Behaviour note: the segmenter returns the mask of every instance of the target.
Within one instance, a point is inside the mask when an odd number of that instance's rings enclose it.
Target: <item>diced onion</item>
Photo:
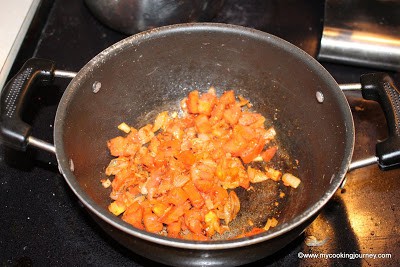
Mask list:
[[[156,118],[154,122],[154,124],[152,130],[154,132],[158,131],[160,128],[164,127],[165,124],[168,119],[168,112],[166,111],[159,113]]]
[[[208,90],[208,93],[210,93],[214,95],[216,95],[216,90],[214,86],[210,86]]]
[[[139,129],[138,134],[140,142],[142,145],[148,143],[154,136],[154,132],[152,131],[153,127],[151,124],[149,124]]]
[[[317,247],[322,246],[327,242],[328,238],[326,238],[323,240],[318,240],[316,237],[311,235],[312,236],[308,236],[305,238],[305,242],[307,246],[313,247]]]
[[[171,117],[173,118],[177,118],[178,117],[178,113],[175,111],[176,112],[172,112]]]
[[[265,232],[266,231],[270,229],[272,227],[276,227],[278,223],[278,220],[274,218],[269,218],[266,223],[264,227]]]
[[[254,183],[258,183],[264,181],[268,179],[268,176],[263,172],[257,169],[251,168],[249,165],[247,171],[247,172],[249,176],[250,182]]]
[[[265,132],[264,137],[267,140],[273,140],[275,137],[276,136],[276,132],[274,128],[272,127],[271,127]]]
[[[124,212],[126,209],[126,208],[125,204],[119,201],[115,201],[111,203],[108,208],[110,212],[117,216]]]
[[[144,183],[139,185],[140,191],[142,195],[146,195],[148,194],[147,185],[147,181]]]
[[[281,179],[282,173],[278,170],[276,170],[272,168],[267,167],[265,168],[266,172],[266,176],[271,179],[275,181],[279,181]]]
[[[249,100],[246,99],[241,95],[238,96],[239,100],[239,105],[242,106],[249,104]]]
[[[258,156],[251,161],[255,162],[262,162],[263,160],[263,159],[260,155]]]
[[[173,183],[174,187],[181,187],[185,184],[190,180],[190,177],[186,175],[177,175],[174,179]]]
[[[101,179],[102,186],[105,188],[107,188],[111,186],[111,181],[108,179],[103,179],[102,181]]]
[[[129,133],[131,130],[131,128],[124,122],[118,125],[118,129],[126,133]]]
[[[283,180],[284,185],[294,187],[292,188],[297,188],[301,182],[301,180],[295,176],[289,173],[284,173],[282,177],[282,182]]]

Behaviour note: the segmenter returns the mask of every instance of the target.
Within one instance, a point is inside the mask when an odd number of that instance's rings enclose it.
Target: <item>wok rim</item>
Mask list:
[[[355,137],[354,122],[348,101],[335,80],[319,62],[304,51],[296,46],[278,37],[262,31],[242,26],[219,23],[185,23],[161,27],[139,33],[128,37],[110,46],[91,59],[77,74],[68,86],[63,95],[57,109],[54,126],[54,144],[59,170],[74,193],[87,209],[107,223],[131,236],[162,245],[178,248],[198,250],[218,250],[242,247],[253,245],[273,239],[291,231],[305,223],[319,212],[332,197],[340,186],[346,174],[351,161],[354,149]],[[81,188],[74,174],[70,169],[70,161],[65,155],[63,140],[63,123],[67,108],[74,91],[79,89],[81,80],[85,78],[92,68],[124,48],[150,38],[179,31],[203,31],[226,31],[238,34],[242,34],[264,39],[286,51],[292,51],[303,61],[308,61],[318,73],[321,78],[327,82],[330,90],[335,90],[336,97],[341,98],[340,103],[344,117],[344,121],[346,133],[345,150],[340,170],[332,177],[330,186],[319,200],[304,211],[285,223],[281,224],[269,231],[252,236],[231,240],[207,241],[192,241],[166,237],[135,228],[118,217],[111,214],[91,199]]]

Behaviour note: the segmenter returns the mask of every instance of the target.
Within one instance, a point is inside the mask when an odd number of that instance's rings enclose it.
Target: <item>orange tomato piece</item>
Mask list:
[[[162,180],[162,178],[164,171],[161,167],[160,169],[153,170],[150,174],[150,176],[147,180],[147,182],[145,186],[147,190],[147,198],[151,200],[157,191],[160,184]]]
[[[122,189],[124,185],[126,185],[129,180],[131,180],[135,179],[134,174],[131,169],[122,169],[121,171],[116,174],[112,182],[112,187],[117,191],[121,190]]]
[[[242,152],[246,146],[247,143],[245,139],[240,136],[236,136],[231,139],[229,139],[223,146],[223,150],[224,148],[225,152],[229,153],[233,156],[239,156]]]
[[[164,151],[164,154],[165,152],[167,156],[174,156],[179,153],[181,143],[179,140],[173,139],[171,140],[165,140],[159,147],[160,150]]]
[[[176,206],[183,205],[189,197],[188,195],[182,188],[178,187],[173,187],[168,193],[165,200],[168,204],[169,203],[176,205]]]
[[[202,241],[206,241],[210,239],[206,236],[202,234],[197,234],[190,232],[188,233],[187,233],[183,235],[182,234],[182,238],[187,240]]]
[[[169,237],[178,238],[181,231],[181,222],[179,219],[178,221],[171,223],[167,225],[167,234]]]
[[[261,156],[264,161],[267,162],[271,161],[274,156],[276,153],[278,149],[278,147],[277,146],[273,146],[271,147],[270,147],[264,151],[262,151]]]
[[[217,165],[214,161],[210,159],[206,159],[195,163],[196,164],[193,164],[190,170],[190,174],[193,181],[200,180],[204,180],[213,181],[217,167]]]
[[[213,205],[217,207],[219,206],[223,206],[226,202],[228,198],[228,191],[222,187],[220,186],[214,186],[213,191],[212,199],[213,203]]]
[[[188,211],[187,211],[184,216],[184,221],[189,230],[196,234],[202,234],[203,230],[202,220],[203,221],[204,220],[204,216],[201,211],[201,210],[196,209],[192,209]]]
[[[194,181],[189,181],[183,186],[183,190],[186,192],[191,203],[194,207],[200,207],[204,205],[204,200],[200,193],[195,186],[193,182]]]
[[[143,207],[137,202],[135,202],[129,206],[125,211],[122,216],[122,218],[123,220],[137,228],[142,229],[144,229],[144,227],[142,223],[143,213]]]
[[[127,141],[124,137],[120,136],[118,136],[108,141],[107,144],[108,147],[112,156],[123,156],[127,145]]]
[[[189,92],[189,94],[186,102],[187,108],[189,113],[193,113],[194,114],[199,113],[198,107],[199,97],[199,92],[196,90]]]
[[[197,189],[202,192],[207,192],[211,190],[215,181],[214,176],[215,178],[215,173],[217,169],[217,165],[214,161],[210,160],[202,160],[204,161],[197,162],[193,165],[192,166],[190,170],[190,174],[194,184]]]
[[[151,141],[151,139],[155,136],[153,130],[152,132],[153,126],[150,124],[147,125],[139,129],[138,133],[139,139],[141,144],[145,144]]]
[[[222,102],[217,102],[214,107],[212,111],[211,110],[210,123],[215,124],[219,122],[223,117],[224,112],[225,108],[225,104],[221,103]]]
[[[256,227],[253,227],[252,230],[249,231],[245,233],[239,235],[234,238],[239,238],[252,236],[260,233],[265,232],[265,229]]]
[[[199,179],[199,180],[194,181],[194,184],[197,189],[201,192],[208,193],[212,190],[213,186],[213,183],[212,183],[208,180]]]
[[[199,114],[195,119],[195,125],[197,132],[202,133],[210,133],[212,130],[212,126],[210,122],[209,121],[207,116],[203,114]]]
[[[239,124],[247,126],[252,125],[250,126],[257,127],[263,127],[265,120],[265,119],[262,115],[258,113],[248,112],[242,112],[242,113],[238,121]]]
[[[158,216],[151,212],[150,212],[143,214],[143,223],[146,230],[153,233],[157,233],[161,231],[163,229],[163,225],[162,223],[158,221]]]
[[[189,167],[195,163],[196,159],[196,158],[192,151],[188,150],[183,150],[185,151],[182,151],[176,156],[179,161],[184,163],[184,164],[189,166]]]
[[[140,190],[138,186],[139,185],[133,185],[128,187],[128,192],[133,196],[139,195],[140,194]]]
[[[146,153],[142,156],[141,160],[141,164],[142,164],[148,167],[148,168],[152,168],[154,165],[154,161],[155,161],[154,157],[149,154],[150,153]]]
[[[205,115],[210,116],[216,102],[216,97],[215,93],[211,92],[207,92],[202,94],[198,101],[198,112]]]
[[[252,139],[256,138],[261,135],[254,129],[248,126],[238,124],[233,127],[233,135],[237,138],[241,138],[248,141]]]
[[[132,143],[128,138],[124,138],[124,137],[119,136],[112,139],[107,142],[107,145],[112,156],[118,157],[119,156],[128,156],[135,155],[135,153],[139,150],[140,146],[140,144]]]
[[[239,120],[241,113],[241,108],[239,105],[235,104],[234,104],[224,111],[223,116],[224,120],[230,124],[231,125],[236,125]]]
[[[245,149],[240,153],[240,157],[243,161],[246,164],[251,162],[255,158],[260,155],[261,151],[262,151],[265,144],[265,142],[261,138],[257,140],[254,139],[248,143]]]
[[[243,187],[245,189],[249,189],[250,187],[250,180],[248,176],[246,174],[244,177],[243,176],[241,180],[240,178],[239,185],[239,186]]]
[[[235,100],[235,95],[233,90],[228,90],[230,91],[225,91],[221,96],[219,100],[223,105],[229,105],[235,103],[236,99]]]
[[[153,201],[152,204],[152,208],[151,208],[154,214],[158,216],[159,217],[161,217],[172,207],[166,203],[159,201]]]
[[[159,218],[159,221],[167,225],[178,221],[180,217],[184,215],[187,210],[189,210],[190,206],[186,205],[182,205],[180,206],[172,206],[163,216]]]

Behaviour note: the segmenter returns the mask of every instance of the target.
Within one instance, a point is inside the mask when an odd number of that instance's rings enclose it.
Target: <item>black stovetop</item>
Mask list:
[[[107,266],[155,266],[154,262],[132,253],[107,236],[96,224],[69,188],[58,170],[55,155],[29,148],[26,153],[16,152],[0,146],[0,264],[7,266],[80,266],[84,265]],[[306,232],[281,251],[254,264],[260,266],[328,266],[368,266],[387,265],[400,266],[400,198],[397,187],[400,183],[400,170],[381,172],[376,165],[349,172],[345,189],[337,192]],[[127,36],[104,26],[93,17],[82,1],[57,0],[53,1],[43,0],[12,69],[12,74],[31,56],[50,59],[56,62],[58,69],[77,71],[88,61],[102,50]],[[223,8],[213,21],[243,25],[271,33],[289,41],[316,58],[323,25],[324,1],[308,1],[280,0],[262,1],[226,0]],[[373,155],[376,141],[386,137],[386,124],[380,107],[373,102],[362,100],[357,93],[347,94],[352,110],[356,128],[356,142],[354,158],[357,159]],[[54,85],[40,88],[34,94],[25,119],[33,125],[33,135],[51,142],[54,118],[58,102],[69,81],[57,80]],[[361,74],[375,70],[327,63],[322,63],[339,83],[358,82]],[[392,259],[342,259],[344,253],[391,253]],[[331,253],[330,259],[305,259],[300,257],[306,253]],[[325,244],[317,247],[308,246],[305,241],[306,236],[314,236],[319,240],[326,240]],[[392,73],[397,82],[400,74]]]

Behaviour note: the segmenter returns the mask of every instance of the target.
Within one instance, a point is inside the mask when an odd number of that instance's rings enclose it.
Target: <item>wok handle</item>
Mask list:
[[[378,159],[378,164],[381,170],[388,170],[400,167],[400,92],[389,75],[385,73],[371,73],[369,74],[362,75],[360,79],[362,88],[362,95],[364,99],[377,101],[380,105],[385,115],[388,127],[388,138],[381,142],[377,143],[376,148],[376,155]]]
[[[30,95],[35,86],[51,83],[54,78],[55,64],[51,61],[43,59],[32,58],[26,61],[26,62],[18,73],[6,84],[1,93],[0,107],[0,141],[7,146],[18,150],[25,151],[30,139],[34,142],[38,140],[31,137],[31,126],[24,122],[21,117],[25,106]]]

